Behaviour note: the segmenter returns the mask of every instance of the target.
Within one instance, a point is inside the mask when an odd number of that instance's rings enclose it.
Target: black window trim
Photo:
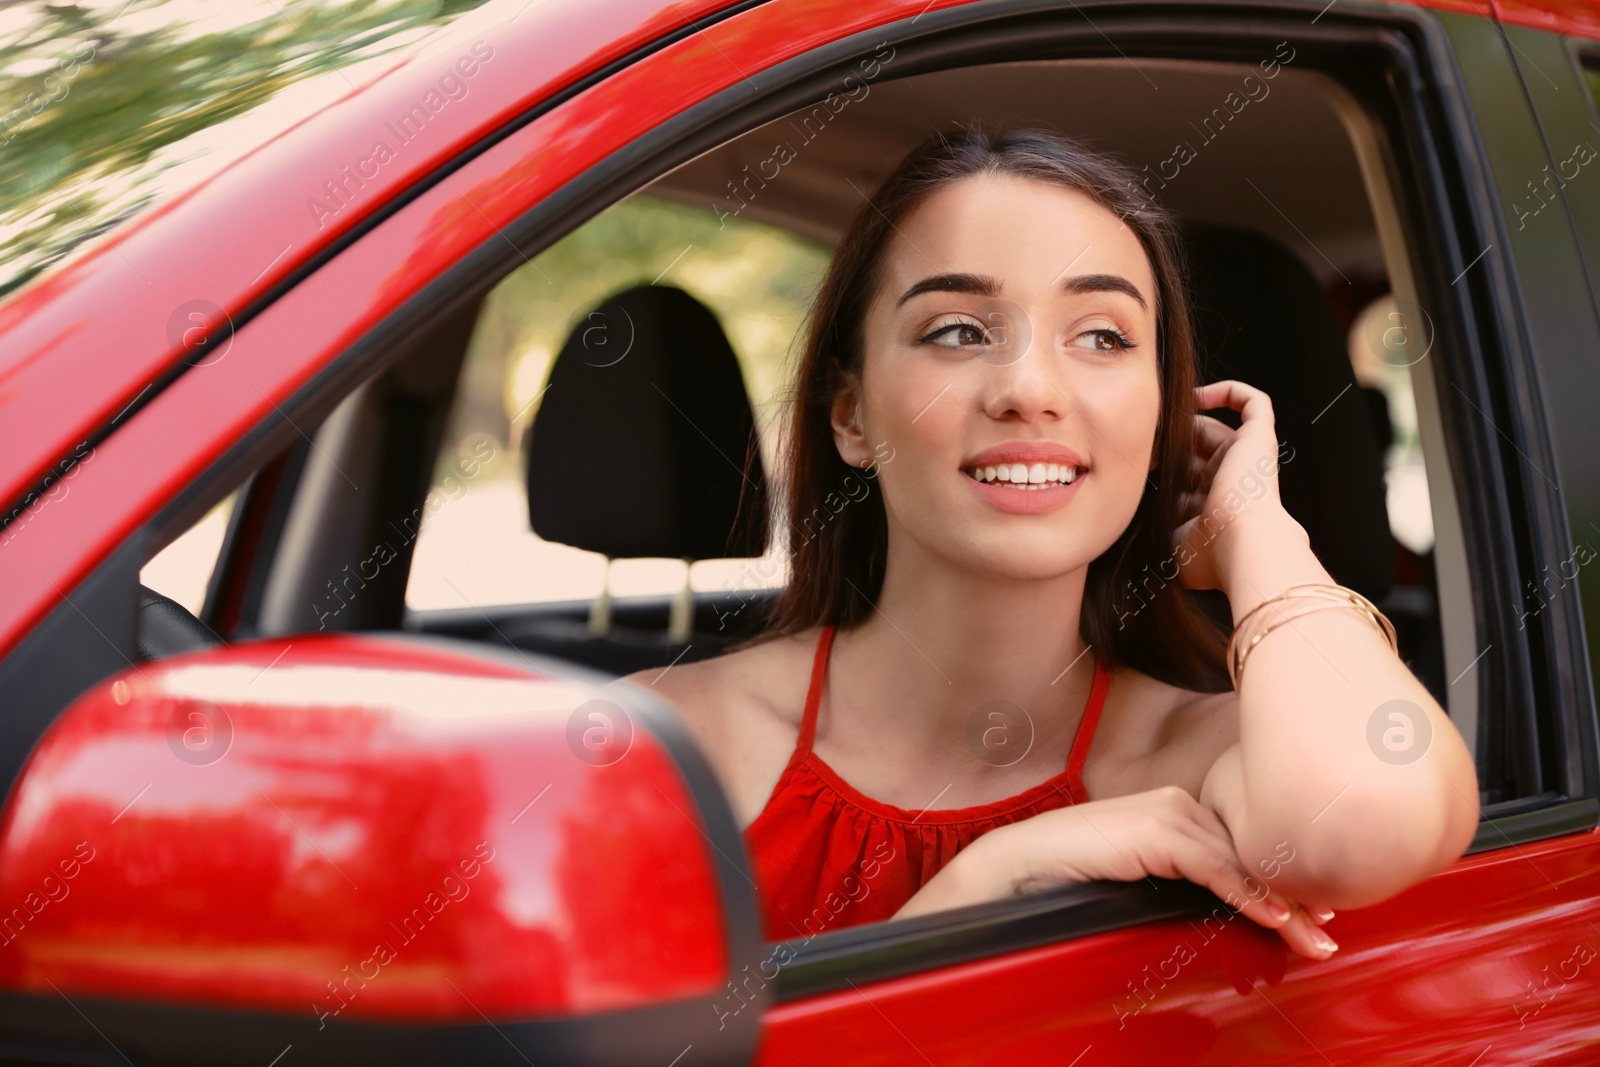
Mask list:
[[[1474,573],[1531,574],[1529,541],[1551,543],[1550,515],[1563,515],[1559,500],[1508,471],[1503,448],[1467,405],[1503,414],[1537,459],[1549,455],[1549,441],[1508,413],[1507,391],[1528,406],[1526,344],[1510,265],[1498,251],[1487,253],[1458,290],[1447,287],[1485,243],[1503,246],[1491,183],[1474,151],[1481,147],[1440,19],[1468,16],[1351,0],[1311,20],[1307,5],[1286,0],[1192,6],[1095,1],[999,0],[932,11],[822,46],[761,73],[713,96],[630,142],[502,228],[517,248],[541,250],[619,199],[701,152],[826,95],[851,64],[886,40],[897,49],[892,78],[1002,59],[1141,56],[1252,62],[1288,36],[1307,58],[1303,66],[1332,72],[1369,109],[1405,126],[1385,131],[1386,150],[1401,146],[1412,169],[1391,174],[1421,294],[1437,299],[1442,379],[1459,388],[1441,394],[1456,484],[1505,489],[1502,499],[1524,507],[1531,528],[1514,529],[1507,510],[1462,515]],[[1213,907],[1216,899],[1196,886],[1097,883],[900,922],[820,933],[777,979],[778,1001],[842,987],[842,978],[900,974]],[[96,611],[109,632],[131,649],[130,598],[123,589],[155,534],[196,518],[257,468],[295,442],[285,420],[269,417],[248,432],[87,578],[75,605],[61,604],[0,666],[0,688],[42,666],[55,672],[11,725],[34,733],[0,740],[0,781],[11,783],[33,741],[69,699],[123,664],[101,654],[93,664],[67,667],[75,643],[93,640],[70,613]],[[355,385],[383,369],[418,325],[476,298],[522,258],[496,239],[470,252],[332,361],[282,406],[299,424],[316,423]],[[1480,708],[1504,708],[1534,731],[1541,700],[1554,716],[1577,716],[1573,673],[1558,658],[1567,644],[1546,642],[1540,650],[1508,633],[1504,620],[1515,615],[1503,582],[1480,582],[1470,591],[1491,651],[1480,676]],[[1473,852],[1589,829],[1600,819],[1592,745],[1574,777],[1485,810]],[[1381,55],[1398,88],[1392,93],[1354,65],[1362,52]],[[1460,493],[1464,513],[1475,497]]]

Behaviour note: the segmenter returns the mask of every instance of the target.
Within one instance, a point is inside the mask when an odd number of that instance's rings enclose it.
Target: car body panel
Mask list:
[[[1557,33],[1569,33],[1587,37],[1600,37],[1600,5],[1570,0],[1489,0],[1499,19],[1509,25],[1519,25]],[[1472,13],[1482,13],[1481,8]]]
[[[1580,51],[1592,56],[1600,35],[1600,21],[1574,39],[1516,26],[1506,28],[1513,55],[1549,149],[1545,158],[1531,161],[1521,155],[1514,177],[1507,178],[1507,224],[1530,279],[1529,289],[1546,297],[1548,314],[1565,313],[1572,321],[1565,343],[1535,345],[1544,395],[1558,449],[1557,463],[1572,548],[1550,562],[1539,600],[1579,592],[1583,619],[1600,620],[1600,583],[1588,565],[1600,550],[1600,425],[1593,415],[1600,400],[1600,382],[1595,375],[1600,324],[1581,329],[1582,317],[1573,313],[1587,292],[1593,307],[1600,309],[1600,182],[1591,181],[1594,161],[1600,156],[1600,115],[1577,60]],[[1569,208],[1578,253],[1553,254],[1527,237],[1562,227],[1563,219],[1538,206],[1556,198]],[[1591,678],[1600,668],[1600,629],[1591,624],[1585,629]]]
[[[1213,916],[1153,923],[780,1005],[767,1012],[758,1064],[769,1067],[833,1061],[861,1065],[921,1062],[997,1065],[1017,1063],[1194,1065],[1372,1063],[1461,1067],[1492,1047],[1483,1063],[1591,1064],[1600,1036],[1600,984],[1589,980],[1600,963],[1600,830],[1464,858],[1447,871],[1378,905],[1335,916],[1325,927],[1341,949],[1328,961],[1309,961],[1291,954],[1276,934],[1253,925],[1220,904]]]

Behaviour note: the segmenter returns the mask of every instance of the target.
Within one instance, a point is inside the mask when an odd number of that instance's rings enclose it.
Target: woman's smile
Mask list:
[[[1084,477],[1088,475],[1088,465],[1075,451],[1053,443],[1018,441],[986,449],[962,463],[961,472],[979,499],[997,510],[1014,514],[1039,514],[1055,511],[1065,506],[1075,497]]]

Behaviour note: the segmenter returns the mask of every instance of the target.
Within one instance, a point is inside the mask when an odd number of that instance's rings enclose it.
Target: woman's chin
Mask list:
[[[1063,552],[1058,540],[1055,544],[1040,546],[1031,551],[1025,546],[1010,544],[989,549],[969,544],[955,548],[950,557],[967,571],[992,581],[1026,583],[1030,582],[1045,583],[1064,580],[1085,569],[1095,556]]]

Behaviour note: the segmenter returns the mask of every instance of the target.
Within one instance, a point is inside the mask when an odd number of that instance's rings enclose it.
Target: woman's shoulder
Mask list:
[[[1101,766],[1119,768],[1116,781],[1104,782],[1098,793],[1089,782],[1091,795],[1119,795],[1177,783],[1197,797],[1205,776],[1220,755],[1239,739],[1238,701],[1236,692],[1209,693],[1186,689],[1120,664],[1113,668],[1113,679],[1096,748],[1110,756]]]
[[[791,635],[775,635],[708,659],[630,674],[619,680],[646,689],[670,703],[693,731],[697,741],[728,789],[741,825],[748,823],[760,810],[793,750],[801,722],[818,631],[814,629]]]
[[[690,719],[716,721],[730,716],[747,717],[753,712],[768,712],[781,719],[792,717],[797,729],[801,708],[789,690],[799,683],[798,701],[803,703],[817,634],[814,630],[798,634],[766,636],[751,644],[709,658],[658,669],[653,668],[629,674],[621,680],[646,688],[677,706]]]

